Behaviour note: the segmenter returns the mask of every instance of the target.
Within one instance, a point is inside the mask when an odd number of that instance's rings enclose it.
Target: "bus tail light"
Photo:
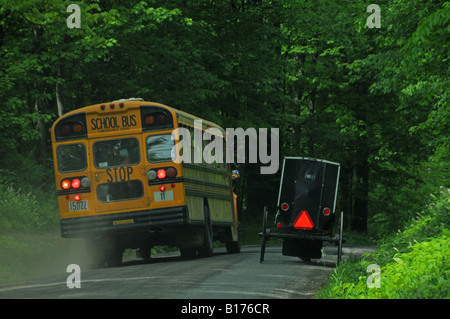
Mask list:
[[[85,192],[90,190],[91,181],[90,180],[87,176],[82,176],[78,177],[75,177],[63,179],[60,184],[62,189],[68,191],[72,189],[73,190],[77,190]]]
[[[90,187],[91,183],[90,179],[87,177],[83,177],[81,180],[81,186],[84,187]]]
[[[72,180],[71,184],[72,188],[77,189],[80,187],[81,183],[81,181],[77,178],[76,178]]]
[[[63,180],[61,183],[61,185],[62,189],[66,190],[70,188],[71,187],[71,183],[70,180]]]
[[[176,169],[172,167],[169,167],[166,171],[167,177],[170,178],[176,177],[177,173]]]
[[[166,174],[167,175],[165,170],[163,169],[159,169],[157,172],[157,176],[159,179],[163,179],[166,178]]]
[[[147,176],[148,180],[151,180],[149,181],[156,179],[157,175],[156,171],[152,169],[147,172]]]
[[[177,176],[177,170],[173,167],[165,167],[167,168],[151,169],[147,172],[147,177],[149,181],[153,181],[157,179],[162,180],[166,178],[173,178]]]
[[[80,194],[79,196],[78,194],[74,196],[74,200],[76,201],[80,201],[81,199]]]

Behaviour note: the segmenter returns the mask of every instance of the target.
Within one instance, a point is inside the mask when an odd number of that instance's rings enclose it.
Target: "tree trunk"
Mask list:
[[[59,64],[57,67],[57,72],[56,91],[56,99],[57,103],[58,115],[60,118],[64,113],[63,94],[63,88],[61,82],[62,78],[61,73],[62,73],[61,68],[62,68]]]
[[[364,158],[357,165],[355,169],[356,179],[354,205],[354,211],[352,223],[352,230],[363,233],[367,233],[368,206],[369,184],[369,172],[368,153],[364,152]]]

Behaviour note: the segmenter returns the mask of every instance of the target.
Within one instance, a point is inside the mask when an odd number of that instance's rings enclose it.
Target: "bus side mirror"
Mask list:
[[[240,175],[238,170],[233,170],[232,173],[232,179],[233,181],[237,181],[239,179]]]

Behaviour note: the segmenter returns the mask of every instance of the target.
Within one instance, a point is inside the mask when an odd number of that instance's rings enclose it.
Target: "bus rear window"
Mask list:
[[[56,150],[57,164],[59,172],[63,173],[81,171],[86,170],[87,166],[86,148],[84,144],[80,143],[70,144],[62,145],[58,146]]]
[[[144,192],[142,182],[139,180],[132,180],[130,181],[114,183],[110,183],[100,184],[97,188],[97,197],[100,202],[109,202],[125,200],[138,199],[142,197]]]
[[[137,138],[125,138],[123,139],[107,140],[103,141],[95,142],[93,147],[94,159],[94,163],[97,168],[105,168],[113,166],[126,165],[132,165],[136,164],[140,162],[139,148],[139,144]]]
[[[162,135],[154,135],[148,136],[146,141],[147,149],[147,157],[148,161],[153,163],[157,162],[172,161],[172,154],[174,147],[174,142],[171,134],[166,134]]]

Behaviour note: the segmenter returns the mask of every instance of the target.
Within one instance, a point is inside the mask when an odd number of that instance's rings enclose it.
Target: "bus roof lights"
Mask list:
[[[158,114],[157,119],[158,123],[163,124],[165,124],[167,121],[167,116],[165,114],[161,113],[162,114]]]
[[[83,130],[83,125],[80,123],[75,123],[74,125],[73,123],[72,129],[74,133],[81,133]]]
[[[71,129],[70,125],[66,124],[62,126],[61,129],[61,134],[66,135],[70,133]]]
[[[152,115],[146,115],[145,118],[145,123],[146,125],[150,125],[154,124],[155,120],[154,116]]]

